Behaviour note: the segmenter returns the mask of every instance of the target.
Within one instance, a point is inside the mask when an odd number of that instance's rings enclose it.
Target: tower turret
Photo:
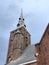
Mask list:
[[[23,11],[21,8],[21,14],[19,18],[19,23],[18,21],[17,27],[22,27],[22,26],[26,27],[25,23],[24,22]]]

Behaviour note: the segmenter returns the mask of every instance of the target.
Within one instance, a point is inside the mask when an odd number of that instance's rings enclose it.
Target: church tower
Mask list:
[[[17,28],[15,30],[11,31],[10,35],[9,44],[7,56],[6,64],[10,63],[11,61],[15,60],[19,57],[20,57],[26,47],[31,44],[30,40],[31,41],[29,32],[26,30],[26,26],[24,22],[23,13],[22,9],[21,12],[21,13],[18,24],[17,23]]]

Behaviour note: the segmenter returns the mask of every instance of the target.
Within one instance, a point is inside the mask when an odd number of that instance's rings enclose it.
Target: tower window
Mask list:
[[[14,41],[12,39],[9,41]]]
[[[40,53],[41,51],[40,46],[39,48]]]
[[[17,24],[18,27],[20,24]]]
[[[26,37],[26,40],[28,40],[28,37]]]
[[[24,25],[25,27],[27,26],[25,25]]]
[[[24,21],[24,18],[23,19]]]
[[[21,20],[21,18],[18,19]]]

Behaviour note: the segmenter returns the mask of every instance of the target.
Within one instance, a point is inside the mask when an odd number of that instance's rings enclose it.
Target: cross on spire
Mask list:
[[[22,8],[21,10],[21,13],[18,24],[17,23],[17,27],[22,27],[22,26],[26,27],[26,25],[24,23],[23,12]]]

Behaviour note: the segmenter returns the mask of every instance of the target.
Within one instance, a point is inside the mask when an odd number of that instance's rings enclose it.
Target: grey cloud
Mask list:
[[[2,28],[3,30],[7,30],[10,29],[10,27],[12,27],[13,25],[15,23],[18,15],[18,9],[20,8],[16,5],[16,3],[18,4],[19,2],[17,2],[16,0],[15,1],[9,0],[9,1],[8,0],[7,1],[5,0],[4,2],[3,0],[0,0],[0,2],[2,2],[0,3],[0,28]],[[1,3],[3,3],[1,4]],[[3,2],[2,1],[3,1]]]
[[[8,44],[7,41],[8,40],[2,37],[0,37],[0,63],[1,65],[5,64],[6,56],[7,52],[6,54]]]
[[[43,33],[45,30],[49,21],[48,20],[49,14],[45,13],[47,12],[43,13],[44,12],[40,13],[38,12],[36,13],[30,13],[25,16],[25,22],[27,26],[27,28],[29,31],[31,35],[31,37],[32,43],[36,43],[39,42],[43,34]],[[32,31],[31,32],[31,30],[32,30]]]

